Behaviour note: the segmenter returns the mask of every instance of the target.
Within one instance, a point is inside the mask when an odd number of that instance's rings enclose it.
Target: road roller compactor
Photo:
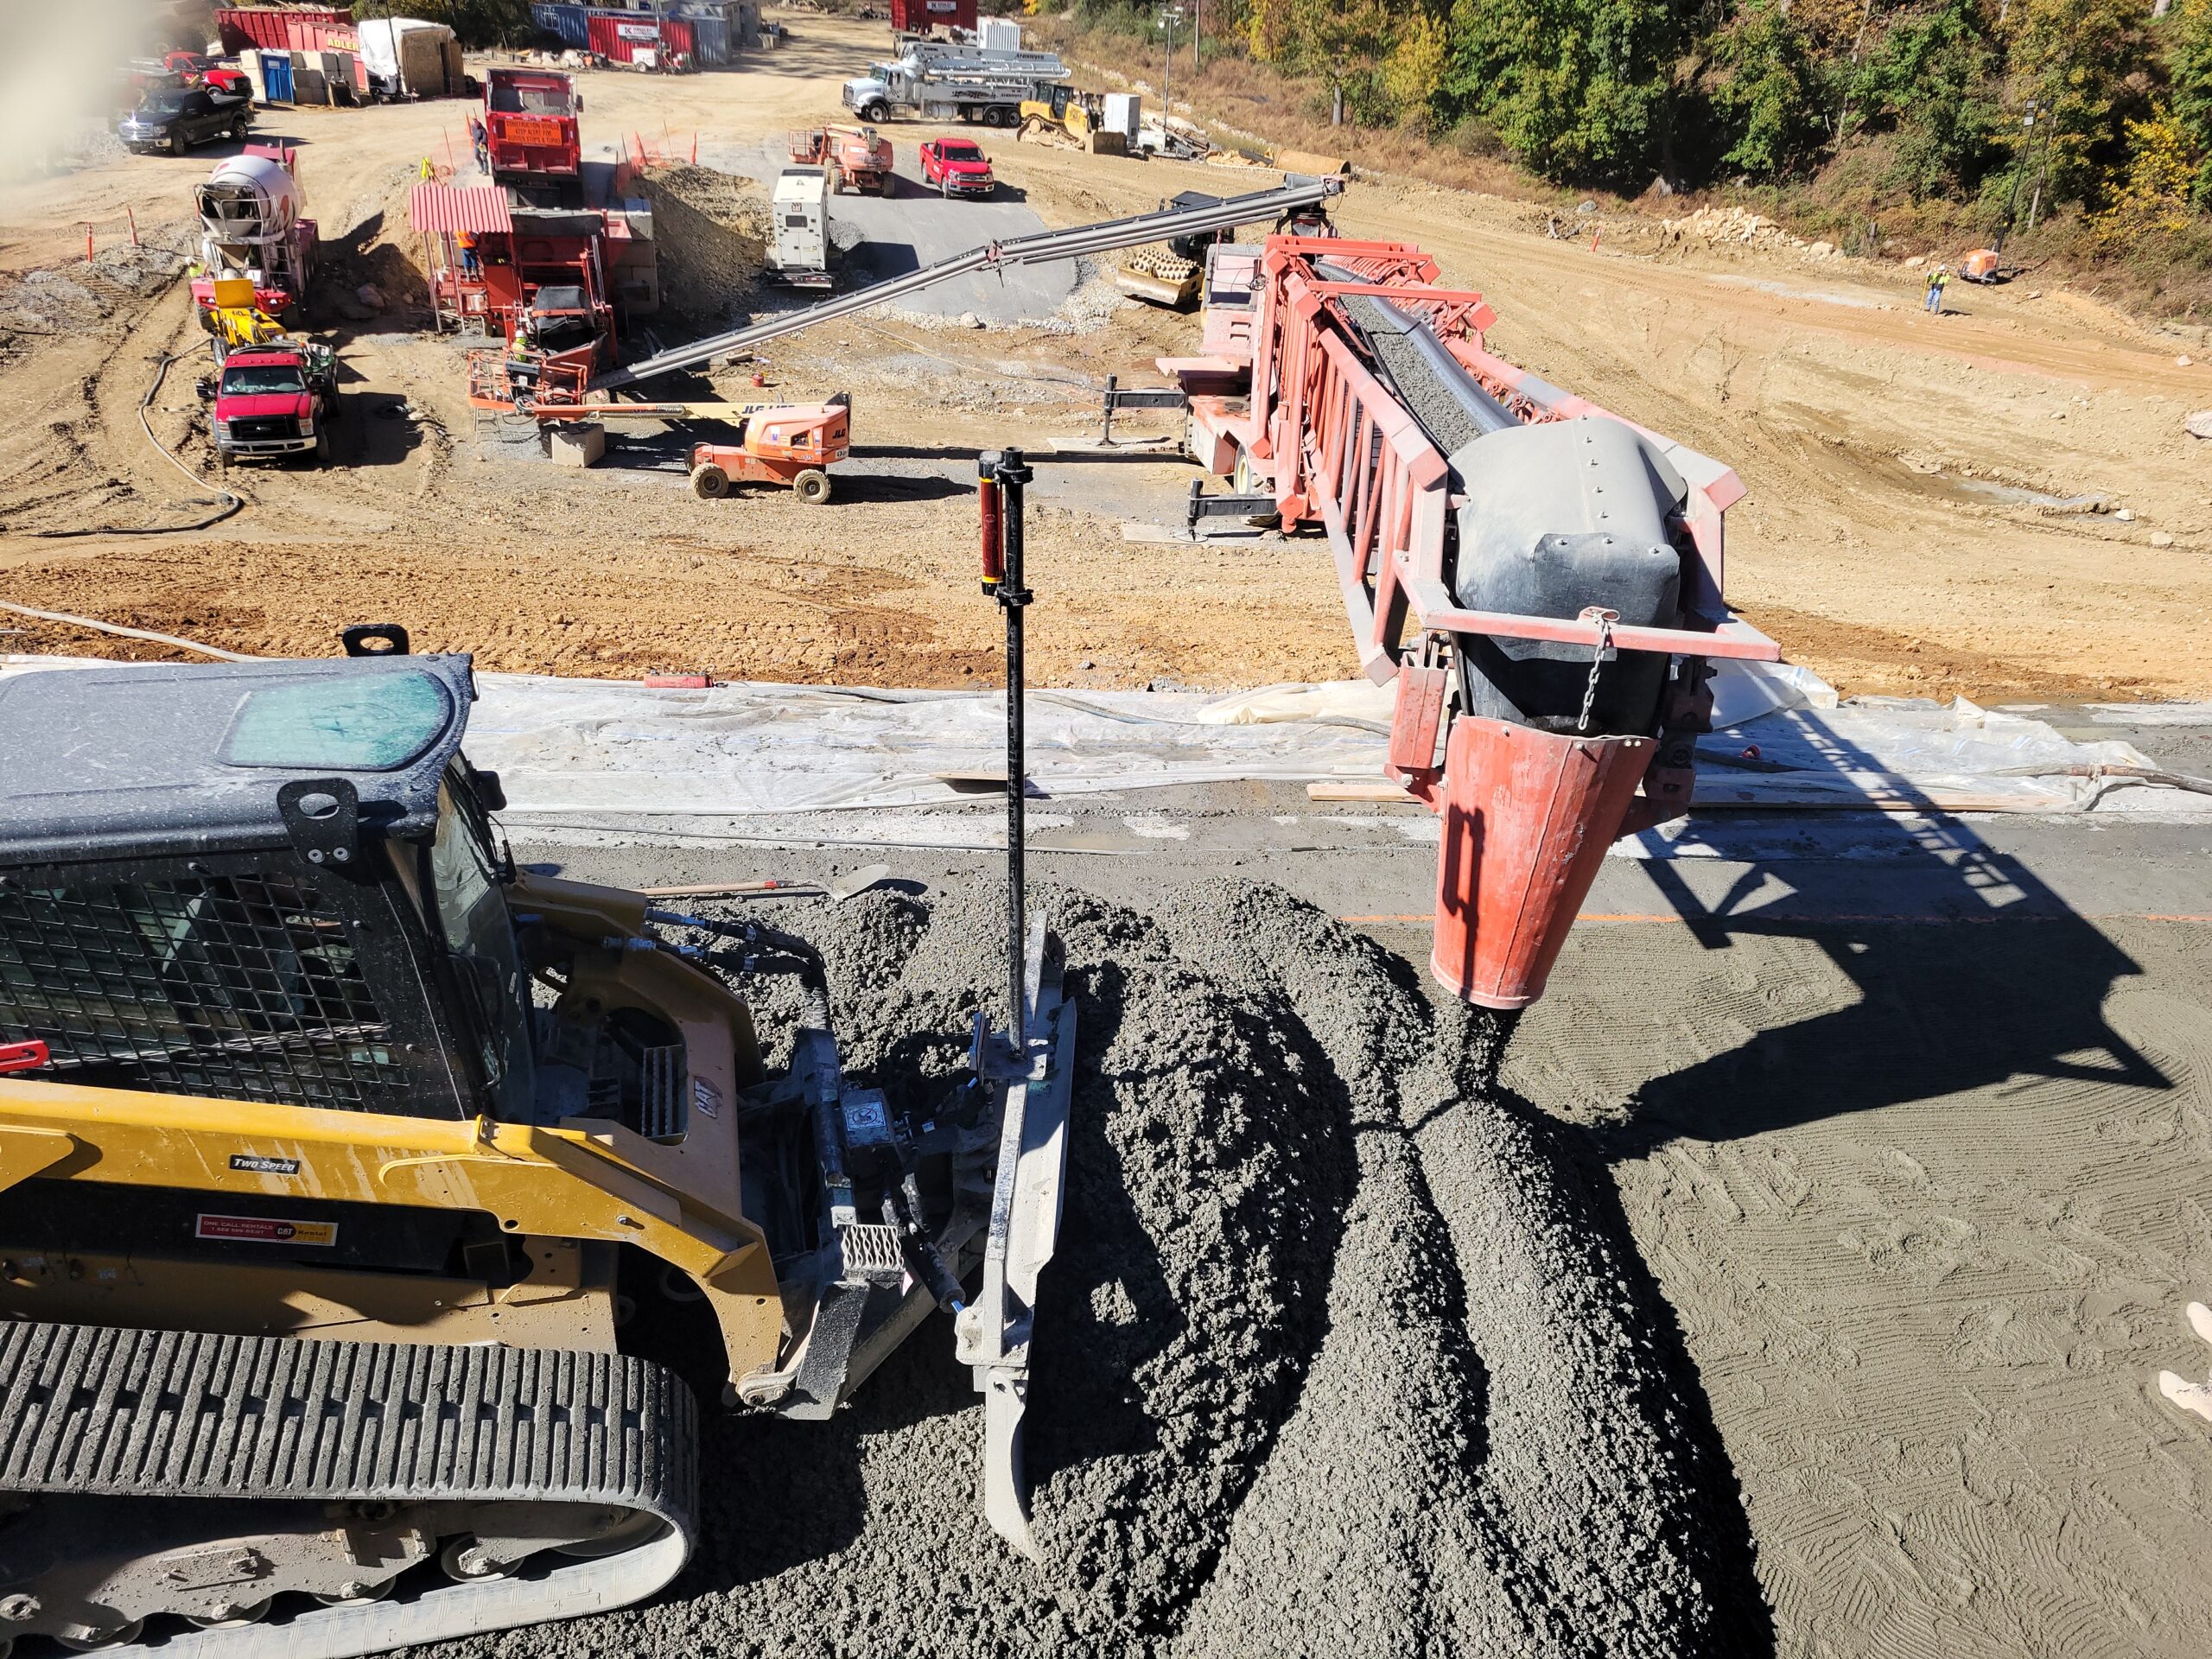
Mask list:
[[[43,668],[0,679],[0,1649],[327,1659],[576,1615],[650,1596],[681,1569],[695,1533],[701,1409],[827,1417],[935,1306],[956,1306],[956,1344],[985,1395],[985,1509],[1014,1548],[1030,1550],[1018,1460],[1031,1297],[1055,1231],[1073,1024],[1033,928],[1019,1041],[977,1020],[971,1066],[951,1078],[853,1078],[841,1070],[820,957],[765,923],[669,914],[642,896],[518,870],[495,825],[502,788],[461,753],[474,683],[466,656],[410,655],[398,629],[364,628],[330,659]],[[787,1066],[767,1069],[741,987],[794,975],[801,1008]]]

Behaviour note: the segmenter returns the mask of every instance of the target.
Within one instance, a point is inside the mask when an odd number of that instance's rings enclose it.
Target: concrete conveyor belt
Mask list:
[[[1290,177],[1278,188],[1236,196],[1206,206],[1166,209],[1065,230],[1042,232],[978,247],[925,267],[757,324],[675,348],[613,372],[593,383],[594,391],[620,391],[658,375],[694,366],[765,344],[821,322],[833,321],[978,270],[1050,263],[1274,219],[1286,213],[1318,205],[1342,189],[1341,179]]]

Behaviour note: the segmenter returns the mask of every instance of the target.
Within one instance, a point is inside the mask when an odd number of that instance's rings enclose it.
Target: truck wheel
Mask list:
[[[327,465],[331,458],[332,449],[331,435],[326,426],[318,425],[313,453],[315,463],[319,466]],[[334,411],[329,418],[335,419]]]
[[[887,104],[880,100],[868,104],[861,112],[863,120],[871,124],[880,123],[887,119],[890,112]]]
[[[950,175],[945,175],[940,180],[940,195],[948,199],[950,195]]]
[[[987,127],[1000,128],[1005,126],[1006,114],[1004,109],[999,106],[988,106],[983,111],[983,123]]]
[[[800,501],[808,505],[820,505],[829,501],[831,493],[831,482],[828,474],[820,469],[810,468],[798,473],[793,480],[793,490]]]
[[[710,462],[696,466],[690,474],[690,484],[696,497],[703,499],[715,499],[722,498],[729,492],[730,481],[728,473],[720,466]]]
[[[230,136],[235,140],[242,142],[248,137],[250,128],[247,118],[242,114],[232,121],[230,130]]]
[[[181,127],[171,130],[166,137],[167,152],[173,156],[181,156],[185,154],[187,146]]]

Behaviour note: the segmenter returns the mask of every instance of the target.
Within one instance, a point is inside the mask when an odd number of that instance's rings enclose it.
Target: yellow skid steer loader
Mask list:
[[[825,1418],[936,1306],[963,1306],[957,1344],[987,1395],[986,1509],[1015,1547],[1031,1551],[1016,1451],[1036,1268],[1052,1248],[1074,1023],[1037,945],[1022,1039],[994,1046],[980,1027],[972,1069],[918,1108],[841,1071],[820,957],[766,925],[664,914],[638,894],[518,872],[493,823],[504,791],[460,752],[474,683],[466,656],[410,656],[400,629],[349,629],[344,658],[40,668],[0,683],[0,1652],[14,1643],[196,1659],[351,1656],[587,1612],[650,1596],[681,1569],[695,1535],[698,1402],[688,1380],[646,1351],[653,1310],[713,1323],[709,1406]],[[769,972],[796,975],[804,1012],[786,1070],[767,1071],[738,983]]]

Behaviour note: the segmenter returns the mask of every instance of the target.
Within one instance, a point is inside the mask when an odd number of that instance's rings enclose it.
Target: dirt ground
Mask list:
[[[195,521],[192,488],[147,445],[136,413],[162,353],[195,343],[180,287],[124,264],[127,207],[147,239],[179,246],[188,187],[207,160],[114,157],[63,177],[0,188],[0,385],[35,416],[0,435],[0,593],[16,602],[182,632],[239,651],[322,651],[340,624],[367,616],[406,622],[425,645],[476,651],[486,667],[618,675],[681,664],[729,676],[957,685],[993,654],[995,619],[973,590],[963,456],[978,445],[1063,446],[1090,427],[1096,383],[1190,342],[1190,320],[1096,304],[1078,327],[963,329],[860,319],[777,345],[764,378],[794,396],[853,392],[859,474],[825,510],[764,492],[709,505],[682,490],[676,442],[640,434],[611,466],[579,477],[477,425],[461,393],[461,346],[423,335],[404,195],[419,162],[458,144],[461,106],[436,104],[266,117],[303,146],[303,175],[345,286],[375,280],[385,307],[338,325],[351,403],[335,471],[236,473],[247,509],[203,534],[104,534]],[[1667,235],[1656,220],[1553,227],[1525,205],[1377,180],[1357,181],[1339,218],[1347,233],[1417,240],[1499,311],[1493,344],[1535,370],[1735,466],[1751,493],[1732,514],[1731,597],[1802,659],[1851,690],[2002,696],[2195,696],[2212,691],[2212,651],[2199,626],[2212,585],[2212,499],[2183,424],[2212,368],[2176,366],[2179,347],[2076,294],[1952,287],[1955,316],[1923,316],[1913,271]],[[1040,481],[1033,639],[1040,674],[1067,683],[1227,685],[1353,671],[1325,554],[1313,543],[1200,548],[1122,540],[1123,521],[1169,522],[1188,469],[1061,446]],[[879,47],[878,27],[794,14],[792,45],[736,71],[675,79],[612,73],[585,76],[587,152],[635,130],[671,153],[759,138],[836,110],[836,83]],[[1001,175],[1049,225],[1129,212],[1182,188],[1250,188],[1269,175],[1079,156],[1002,140],[992,147]],[[208,460],[192,358],[172,369],[147,418],[195,467]],[[26,648],[134,649],[27,622],[4,640]],[[2052,510],[2085,495],[2127,513]],[[90,272],[80,257],[87,219],[102,248]],[[898,128],[903,166],[922,130]]]

